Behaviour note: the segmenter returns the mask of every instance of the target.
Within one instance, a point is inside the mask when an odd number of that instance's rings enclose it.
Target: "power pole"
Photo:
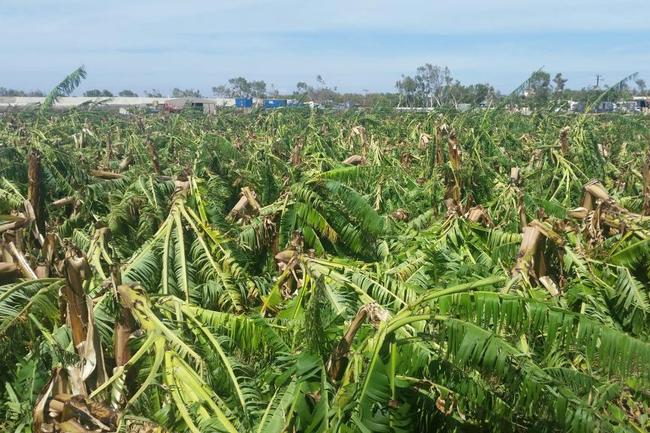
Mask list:
[[[595,88],[597,89],[599,88],[599,84],[602,77],[601,75],[597,74],[596,77],[596,84]]]

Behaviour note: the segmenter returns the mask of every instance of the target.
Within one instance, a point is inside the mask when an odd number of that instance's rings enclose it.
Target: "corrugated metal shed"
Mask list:
[[[235,101],[235,106],[239,108],[252,108],[253,106],[253,98],[236,98]]]
[[[273,108],[286,107],[287,105],[287,99],[265,99],[263,103],[263,107],[266,108]]]

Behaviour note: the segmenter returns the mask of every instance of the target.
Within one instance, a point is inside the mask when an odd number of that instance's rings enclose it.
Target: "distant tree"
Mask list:
[[[299,99],[300,101],[304,101],[308,98],[308,94],[310,87],[306,82],[302,81],[301,81],[296,84],[296,87],[292,94],[293,97]]]
[[[494,88],[494,87],[486,83],[480,83],[464,87],[467,89],[467,98],[464,102],[476,105],[493,103],[498,97],[498,92]]]
[[[120,91],[118,95],[121,97],[137,97],[138,95],[134,92],[130,90],[126,89],[121,91]]]
[[[200,92],[197,88],[197,90],[193,89],[184,89],[174,88],[172,91],[172,97],[176,98],[187,97],[193,97],[198,98],[202,97]]]
[[[103,90],[96,89],[92,89],[83,93],[83,96],[88,97],[113,97],[114,95],[109,91],[105,89]]]
[[[568,80],[564,78],[563,79],[562,73],[557,73],[553,79],[553,81],[555,85],[555,92],[556,94],[560,94],[564,91],[566,83]]]
[[[550,92],[550,74],[541,70],[537,70],[531,75],[528,81],[528,91],[535,105],[539,106],[547,103]]]
[[[280,96],[280,92],[276,89],[274,85],[271,84],[268,90],[265,91],[266,96],[274,98],[276,98]]]
[[[485,83],[487,84],[478,84],[474,86],[476,86],[475,99],[475,103],[478,104],[484,103],[487,104],[492,104],[499,99],[500,95],[499,91],[495,89],[492,85]]]
[[[460,104],[469,104],[473,105],[490,104],[494,102],[499,96],[498,92],[490,85],[486,83],[480,83],[468,85],[464,85],[457,80],[456,80],[450,85],[446,86],[445,95],[445,102],[456,107]]]
[[[329,87],[322,75],[318,74],[316,77],[317,86],[312,86],[302,81],[297,83],[295,94],[301,94],[303,97],[319,104],[325,105],[343,101],[342,95],[338,93],[337,87]]]
[[[257,97],[262,97],[266,96],[267,92],[267,82],[261,81],[253,81],[249,83],[251,88],[251,92],[252,96]],[[271,84],[271,93],[277,95],[277,92]]]
[[[218,85],[220,86],[216,86],[212,87],[212,91],[214,95],[214,96],[221,97],[231,97],[231,92],[229,88],[227,86],[223,85]]]
[[[449,94],[448,91],[454,82],[448,67],[443,67],[427,63],[417,68],[417,72],[414,78],[417,85],[417,93],[419,98],[425,105],[430,107],[443,105],[445,103],[449,102],[448,98]]]
[[[298,94],[306,94],[308,91],[309,87],[307,83],[302,81],[301,81],[296,84],[296,91],[293,93]]]
[[[646,83],[644,79],[640,78],[639,78],[635,80],[635,83],[639,94],[644,95],[646,90]]]
[[[0,96],[11,97],[41,97],[45,96],[43,92],[39,90],[36,90],[27,92],[20,90],[0,87]]]
[[[363,93],[344,93],[339,95],[339,100],[350,103],[353,107],[371,107],[384,109],[397,106],[399,101],[398,100],[399,96],[396,92],[390,93],[373,93],[366,89],[362,89]]]
[[[406,76],[402,75],[402,79],[397,81],[395,85],[399,95],[399,101],[398,105],[401,105],[403,100],[407,107],[412,107],[415,103],[415,96],[417,89],[417,84],[414,78],[410,76]]]
[[[404,99],[408,106],[416,105],[429,107],[440,106],[446,104],[456,104],[463,98],[464,90],[458,81],[454,80],[448,67],[442,67],[428,63],[418,67],[414,76],[406,76],[402,75],[402,79],[396,82],[396,87],[400,96],[400,101]]]
[[[24,92],[19,90],[6,88],[4,87],[0,87],[0,96],[4,97],[8,97],[25,96]]]
[[[232,78],[228,80],[228,88],[230,89],[232,96],[247,97],[252,96],[252,84],[248,80],[243,77],[235,77],[237,78]]]
[[[162,98],[163,96],[161,92],[159,90],[155,89],[151,89],[150,91],[145,91],[144,93],[146,97],[158,98]]]
[[[602,93],[602,89],[596,89],[592,86],[591,86],[580,89],[565,89],[563,93],[563,98],[570,100],[586,103],[590,101],[596,100]]]
[[[249,81],[243,77],[236,77],[228,80],[227,84],[216,86],[212,88],[213,94],[220,97],[253,97],[262,98],[267,96],[267,83],[261,80],[257,81]]]

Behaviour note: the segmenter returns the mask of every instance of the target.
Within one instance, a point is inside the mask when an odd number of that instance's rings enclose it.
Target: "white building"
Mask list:
[[[234,106],[234,99],[228,98],[167,98],[145,97],[60,97],[54,105],[54,109],[67,109],[87,105],[91,105],[105,108],[118,110],[121,108],[140,107],[181,109],[187,107],[194,107],[203,109],[204,112],[211,113],[215,111],[216,107],[223,107]],[[36,108],[45,101],[45,97],[0,97],[0,111],[6,111],[12,109],[18,109],[31,107]]]

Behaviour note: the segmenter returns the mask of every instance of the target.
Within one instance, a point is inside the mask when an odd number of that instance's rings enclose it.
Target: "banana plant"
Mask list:
[[[0,366],[0,430],[25,432],[142,431],[175,432],[353,432],[520,431],[638,432],[650,429],[650,297],[650,223],[648,219],[648,118],[640,116],[576,116],[544,109],[529,117],[498,107],[486,111],[420,113],[284,111],[244,113],[224,110],[214,117],[185,113],[134,113],[128,116],[83,107],[66,112],[8,113],[0,119]]]

